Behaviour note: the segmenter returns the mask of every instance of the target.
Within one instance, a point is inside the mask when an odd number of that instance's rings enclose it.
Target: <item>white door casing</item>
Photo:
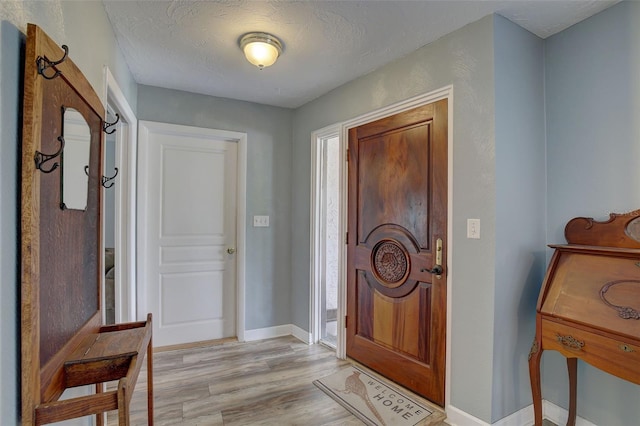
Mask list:
[[[244,325],[244,290],[238,284],[242,281],[244,268],[237,268],[243,255],[243,231],[244,215],[237,215],[241,203],[243,208],[244,180],[242,173],[246,148],[246,135],[241,133],[141,121],[139,136],[139,205],[138,228],[140,232],[138,256],[139,272],[138,316],[151,311],[154,316],[154,346],[163,346],[189,343],[235,336],[242,338]]]
[[[346,215],[344,210],[346,203],[346,196],[345,192],[346,184],[345,178],[346,172],[346,151],[344,139],[340,138],[341,127],[338,123],[313,132],[311,136],[311,220],[310,239],[311,243],[310,280],[311,284],[310,301],[311,342],[317,343],[321,341],[322,306],[324,297],[322,288],[326,283],[325,271],[326,253],[326,243],[324,233],[326,194],[327,189],[323,182],[323,177],[326,172],[326,163],[323,152],[324,141],[337,136],[339,145],[338,162],[339,167],[337,179],[339,183],[337,228],[339,237],[337,245],[339,248],[337,270],[338,281],[344,280],[344,265],[346,261],[346,252],[344,248],[344,238],[340,237],[346,233]],[[344,333],[343,320],[344,312],[342,308],[341,293],[338,289],[337,324],[337,340],[342,342]]]
[[[118,84],[108,67],[104,67],[106,93],[104,99],[108,100],[104,110],[111,108],[120,115],[120,119],[115,133],[116,139],[116,152],[115,165],[119,170],[118,176],[112,181],[114,186],[110,189],[115,191],[115,245],[116,249],[115,256],[116,260],[115,277],[115,322],[128,322],[136,320],[136,260],[135,256],[136,240],[136,190],[137,136],[137,119]],[[107,175],[113,172],[107,171]]]

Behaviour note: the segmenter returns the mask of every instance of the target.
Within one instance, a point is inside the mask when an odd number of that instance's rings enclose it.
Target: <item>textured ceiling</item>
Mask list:
[[[102,0],[125,58],[137,83],[285,107],[297,107],[353,79],[407,54],[465,25],[492,13],[498,13],[544,39],[614,4],[618,0],[557,0],[465,1],[451,0],[429,1],[384,1],[362,0],[336,1],[231,0],[227,1],[136,1]],[[284,53],[275,65],[260,71],[245,60],[238,46],[238,40],[243,34],[254,31],[271,32],[284,42]]]

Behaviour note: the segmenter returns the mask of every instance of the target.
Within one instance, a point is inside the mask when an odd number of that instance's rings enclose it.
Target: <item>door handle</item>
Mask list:
[[[440,278],[442,274],[443,270],[442,266],[440,265],[436,265],[431,269],[425,268],[421,269],[421,272],[428,272],[437,276],[437,278]]]
[[[228,248],[227,251],[228,254],[234,254],[236,251],[236,249],[234,248]]]
[[[438,238],[436,242],[436,252],[435,259],[436,257],[435,266],[431,269],[425,268],[421,269],[421,272],[428,272],[432,274],[436,275],[437,278],[441,278],[443,271],[442,262],[443,242],[441,238]]]

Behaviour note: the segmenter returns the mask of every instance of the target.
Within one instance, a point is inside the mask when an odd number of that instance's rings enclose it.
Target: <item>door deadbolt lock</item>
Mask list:
[[[428,272],[434,275],[440,279],[443,272],[442,261],[443,243],[442,239],[438,238],[436,242],[436,250],[435,259],[436,257],[435,266],[431,269],[425,268],[421,269],[421,272]]]
[[[236,251],[236,249],[234,248],[228,248],[227,251],[228,254],[234,254]]]

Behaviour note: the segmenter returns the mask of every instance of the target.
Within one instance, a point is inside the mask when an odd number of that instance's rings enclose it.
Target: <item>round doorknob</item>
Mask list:
[[[234,254],[236,251],[236,249],[234,248],[228,248],[227,251],[228,254]]]

